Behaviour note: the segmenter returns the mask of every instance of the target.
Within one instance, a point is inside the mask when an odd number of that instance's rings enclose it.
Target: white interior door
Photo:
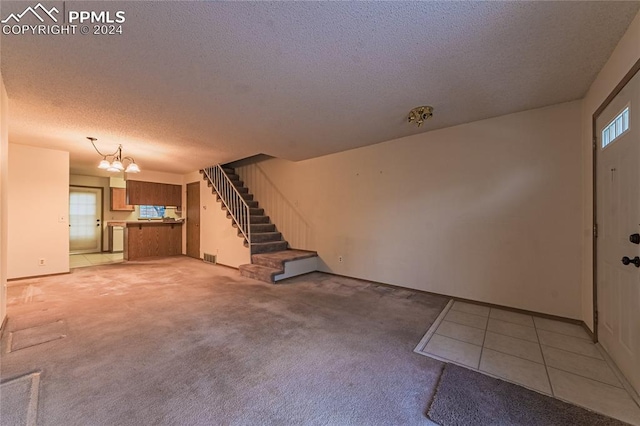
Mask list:
[[[70,187],[69,212],[70,254],[101,252],[101,244],[102,226],[101,222],[102,202],[102,191],[100,188],[78,187]]]
[[[597,135],[597,215],[598,227],[597,250],[597,299],[599,340],[636,391],[640,394],[640,245],[635,242],[635,235],[640,233],[640,73],[637,73],[596,120]]]

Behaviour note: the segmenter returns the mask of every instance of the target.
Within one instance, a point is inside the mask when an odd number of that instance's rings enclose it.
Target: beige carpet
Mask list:
[[[41,370],[38,425],[194,425],[203,424],[254,425],[311,424],[367,425],[392,424],[415,425],[431,424],[425,414],[444,364],[411,352],[448,299],[314,272],[275,286],[240,277],[237,271],[183,257],[152,261],[76,269],[69,275],[14,282],[9,289],[8,328],[2,339],[2,380]],[[7,353],[8,337],[14,331],[42,327],[63,320],[65,337],[33,345]],[[37,297],[23,296],[28,286]]]
[[[32,426],[37,424],[38,399],[39,395],[40,372],[35,372],[16,378],[0,382],[0,423],[4,426]]]
[[[9,351],[16,351],[66,337],[66,328],[63,320],[56,321],[41,325],[11,332],[9,336],[10,343],[8,345]]]

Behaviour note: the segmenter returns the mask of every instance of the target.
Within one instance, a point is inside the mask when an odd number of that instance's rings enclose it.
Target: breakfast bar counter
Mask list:
[[[107,226],[120,226],[124,227],[124,248],[123,252],[124,260],[135,260],[153,257],[182,255],[182,222],[176,221],[141,221],[108,221]]]

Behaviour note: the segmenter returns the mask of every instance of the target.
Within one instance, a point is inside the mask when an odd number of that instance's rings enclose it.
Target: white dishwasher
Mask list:
[[[120,226],[114,226],[113,229],[113,242],[112,251],[115,252],[121,252],[123,251],[124,243],[124,227]]]

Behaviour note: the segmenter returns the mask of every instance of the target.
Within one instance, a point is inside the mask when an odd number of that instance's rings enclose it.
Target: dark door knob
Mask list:
[[[636,256],[632,259],[626,256],[625,255],[622,259],[622,263],[625,265],[633,264],[638,268],[640,268],[640,257],[638,256]]]
[[[634,233],[636,234],[631,234],[629,237],[629,241],[634,244],[640,244],[640,234],[638,233]]]

